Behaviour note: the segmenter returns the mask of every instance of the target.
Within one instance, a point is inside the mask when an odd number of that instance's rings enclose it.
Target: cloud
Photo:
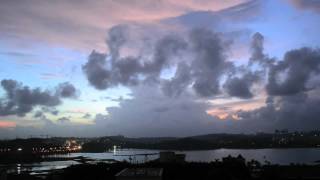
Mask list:
[[[204,97],[218,94],[220,89],[219,84],[219,80],[223,74],[232,64],[226,61],[225,45],[219,34],[206,29],[194,29],[185,36],[187,37],[170,34],[164,36],[156,41],[150,53],[143,54],[145,51],[137,56],[127,56],[123,57],[119,54],[121,46],[125,43],[124,36],[119,31],[116,36],[112,29],[108,35],[113,37],[107,41],[108,45],[112,50],[109,55],[93,51],[90,55],[87,63],[83,66],[83,70],[90,84],[96,88],[101,90],[120,85],[129,86],[133,86],[146,81],[152,81],[157,82],[162,72],[166,69],[178,66],[178,71],[175,76],[171,81],[164,81],[164,85],[163,89],[168,95],[172,94],[172,89],[173,83],[181,83],[179,89],[184,88],[193,82],[193,88],[197,94]],[[178,58],[186,60],[185,64],[179,62]],[[179,94],[178,89],[174,94]],[[112,44],[114,41],[115,45]]]
[[[58,118],[58,122],[61,123],[67,123],[71,121],[70,118],[66,117],[60,117],[62,118]]]
[[[173,32],[170,32],[157,39],[153,44],[146,44],[143,49],[151,49],[142,51],[136,56],[131,55],[127,56],[120,53],[122,48],[131,41],[130,36],[132,30],[129,25],[120,25],[110,29],[108,34],[107,43],[111,53],[100,53],[93,51],[89,57],[88,62],[83,66],[83,70],[90,84],[96,88],[102,90],[121,85],[131,87],[146,82],[161,83],[163,92],[169,96],[177,96],[190,87],[201,97],[207,98],[216,96],[220,94],[227,93],[232,97],[247,98],[253,98],[252,86],[258,83],[262,83],[268,76],[268,82],[266,86],[266,91],[271,95],[290,93],[286,92],[285,88],[293,93],[299,92],[298,88],[304,87],[310,74],[318,71],[317,57],[316,50],[306,48],[295,53],[298,56],[292,55],[294,51],[286,53],[284,61],[277,61],[273,58],[269,58],[264,52],[264,36],[258,32],[252,36],[251,47],[251,56],[248,64],[242,67],[238,67],[227,59],[230,43],[224,40],[225,35],[221,33],[216,33],[206,28],[197,28],[178,35]],[[168,79],[162,77],[161,75],[165,70],[177,68],[173,77]],[[293,58],[306,58],[308,62],[304,64],[304,60],[297,61],[302,66],[300,70],[294,61],[288,60]],[[221,84],[225,84],[223,86],[226,92],[221,92]],[[282,78],[283,82],[275,82],[281,80]],[[296,56],[291,58],[286,56]],[[309,61],[312,65],[307,65]],[[308,54],[313,57],[307,57]],[[226,75],[227,79],[223,80]]]
[[[51,114],[56,116],[57,115],[59,114],[59,111],[54,107],[43,106],[42,108],[41,106],[41,111],[44,113],[51,113]]]
[[[261,10],[262,2],[258,0],[251,0],[230,7],[214,11],[208,9],[204,10],[196,10],[180,15],[181,16],[167,18],[162,20],[162,22],[167,23],[174,26],[181,25],[185,28],[214,28],[218,31],[226,30],[227,31],[233,30],[234,28],[231,23],[237,23],[242,22],[251,21],[257,18]],[[228,29],[224,28],[228,26]]]
[[[106,54],[104,54],[93,51],[90,55],[88,59],[88,62],[83,66],[83,70],[85,73],[90,84],[94,86],[95,88],[100,89],[105,89],[109,86],[108,81],[107,79],[110,77],[109,72],[104,68],[106,65],[106,60],[105,62]]]
[[[24,115],[32,110],[34,106],[38,105],[49,106],[55,106],[61,103],[60,100],[59,96],[56,95],[48,91],[42,91],[38,88],[34,89],[30,89],[28,86],[24,86],[16,81],[12,80],[2,80],[1,83],[2,86],[5,91],[7,96],[7,100],[1,102],[0,114],[3,115],[7,115],[16,114],[20,116],[24,116]]]
[[[318,13],[320,12],[320,2],[317,0],[289,0],[289,2],[293,4],[296,7],[303,10],[311,10]]]
[[[8,121],[0,120],[0,129],[3,128],[12,128],[16,127],[16,123],[11,121]]]
[[[263,35],[258,32],[254,34],[252,39],[251,46],[252,54],[250,60],[253,62],[257,61],[259,62],[265,59],[264,48],[264,39]]]
[[[233,69],[229,75],[227,80],[225,82],[224,87],[226,91],[230,96],[235,97],[246,99],[254,97],[252,90],[252,86],[258,83],[263,80],[266,73],[269,65],[273,62],[264,52],[264,39],[263,35],[257,32],[252,36],[251,45],[251,57],[246,65],[238,66],[234,66]],[[257,65],[254,67],[252,66]]]
[[[142,58],[147,58],[143,56],[132,57],[132,56],[120,57],[119,53],[120,49],[126,40],[125,36],[121,33],[124,26],[118,26],[114,28],[119,29],[119,32],[115,33],[115,29],[113,28],[109,31],[107,43],[110,50],[110,55],[93,51],[90,55],[86,64],[82,68],[87,78],[91,85],[100,90],[101,90],[120,85],[128,85],[126,86],[137,85],[141,81],[138,76],[144,76],[144,79],[157,79],[164,67],[169,65],[169,58],[174,55],[180,50],[184,49],[187,46],[184,40],[174,36],[166,36],[158,41],[156,42],[153,54],[151,60],[146,61],[142,62]]]
[[[12,45],[17,46],[27,40],[45,42],[51,45],[61,45],[65,47],[70,47],[78,49],[85,50],[93,46],[96,49],[105,49],[104,45],[99,40],[104,37],[105,29],[109,28],[117,24],[129,22],[147,22],[154,21],[165,18],[177,16],[193,10],[218,10],[245,2],[247,0],[213,1],[201,0],[201,4],[192,0],[187,0],[183,2],[174,0],[155,1],[151,0],[130,1],[126,0],[121,0],[117,1],[111,0],[99,1],[95,2],[88,0],[82,0],[81,2],[74,0],[67,1],[61,0],[54,1],[46,0],[39,2],[36,0],[30,0],[26,2],[22,2],[17,0],[3,1],[0,10],[0,21],[2,25],[0,28],[1,35],[1,40],[9,40]]]
[[[129,136],[141,137],[142,136],[183,136],[208,133],[220,131],[221,132],[225,130],[222,126],[225,122],[218,121],[215,117],[208,115],[205,110],[211,106],[208,103],[203,101],[197,101],[195,96],[186,92],[177,97],[173,98],[167,96],[163,94],[160,88],[160,85],[153,86],[141,84],[132,88],[133,99],[127,99],[120,102],[119,107],[115,107],[107,108],[108,114],[104,116],[100,115],[95,118],[99,120],[96,122],[97,126],[102,126],[112,134],[123,134]]]
[[[1,39],[12,38],[24,43],[34,39],[61,45],[89,50],[93,49],[82,69],[90,85],[99,90],[105,90],[116,87],[128,87],[132,92],[132,99],[118,99],[120,107],[108,107],[108,115],[100,114],[95,115],[82,113],[79,117],[87,119],[95,119],[95,124],[88,127],[74,127],[92,134],[123,134],[136,136],[177,135],[201,134],[215,132],[228,132],[258,130],[273,130],[276,126],[298,128],[303,125],[301,119],[307,119],[305,127],[311,127],[312,123],[317,124],[308,113],[317,118],[317,102],[315,94],[319,85],[319,49],[305,48],[288,51],[283,59],[270,58],[264,51],[264,41],[271,37],[256,33],[252,36],[251,46],[244,47],[251,49],[247,64],[238,65],[230,56],[235,46],[244,46],[252,34],[245,24],[261,17],[261,1],[240,1],[236,0],[226,1],[199,0],[202,2],[191,0],[181,1],[169,0],[159,1],[145,0],[93,1],[83,0],[81,4],[73,0],[67,2],[60,0],[54,3],[43,1],[35,3],[31,0],[27,3],[14,0],[5,3],[0,8],[0,21],[4,24],[0,28],[3,35]],[[63,98],[75,98],[79,93],[71,83],[62,83],[53,90],[45,90],[23,86],[20,82],[3,84],[5,95],[0,101],[0,114],[22,116],[34,110],[34,117],[46,120],[44,131],[71,133],[68,128],[73,127],[51,122],[45,117],[45,113],[59,114],[55,107],[61,104]],[[256,104],[247,109],[245,105],[266,92],[269,97],[264,107],[253,110]],[[222,98],[243,103],[236,108],[223,107]],[[26,55],[8,51],[7,55],[16,57]],[[107,37],[103,43],[105,29],[109,29]],[[49,100],[36,100],[35,96],[44,97]],[[300,1],[305,7],[307,1]],[[48,77],[53,74],[42,74]],[[108,22],[104,19],[108,15]],[[56,15],[58,8],[60,13]]]
[[[7,51],[9,52],[0,52],[0,55],[4,55],[16,57],[32,57],[36,56],[33,54],[21,52],[11,51]]]
[[[89,113],[87,113],[83,115],[82,118],[87,119],[89,119],[93,116]]]
[[[191,69],[189,65],[183,62],[182,62],[178,64],[176,72],[175,71],[175,76],[169,80],[163,80],[162,85],[162,87],[161,87],[164,94],[170,97],[177,97],[187,89],[191,82]]]
[[[244,120],[242,121],[248,121],[248,128],[257,129],[255,130],[262,129],[266,131],[272,131],[275,129],[305,130],[313,130],[320,127],[320,122],[316,119],[320,114],[317,107],[320,105],[320,99],[317,97],[312,97],[304,92],[297,94],[275,98],[269,97],[266,106],[252,111],[247,111],[239,112],[238,116]]]
[[[318,75],[320,72],[320,49],[305,48],[307,47],[299,49],[288,51],[285,55],[283,61],[279,61],[275,64],[270,67],[268,75],[268,82],[266,86],[266,89],[269,95],[291,95],[307,91],[313,88],[312,85],[308,88],[308,82],[312,76]]]
[[[110,53],[113,59],[118,59],[119,57],[119,51],[121,46],[126,42],[128,37],[126,37],[129,33],[129,27],[125,25],[116,25],[109,29],[108,36],[106,41],[109,48]]]
[[[267,77],[267,81],[265,87],[265,89],[268,95],[265,106],[252,110],[241,110],[237,113],[230,113],[235,115],[235,118],[229,117],[235,119],[240,119],[241,124],[252,130],[259,131],[272,131],[275,129],[279,129],[284,128],[292,130],[311,130],[320,126],[320,124],[317,120],[319,113],[316,107],[319,106],[320,100],[318,96],[319,93],[320,53],[319,49],[314,49],[305,47],[303,48],[291,50],[285,53],[283,60],[270,60],[266,55],[260,56],[267,64],[263,66],[267,69],[263,72],[268,72],[268,74],[261,73]],[[239,85],[234,92],[239,93],[242,91]],[[248,89],[244,88],[244,94],[248,94]],[[262,55],[261,50],[258,54]]]
[[[74,98],[78,96],[77,94],[77,90],[76,89],[71,83],[67,82],[59,84],[56,91],[57,91],[59,95],[63,98]]]
[[[190,37],[192,44],[193,50],[195,54],[195,58],[191,64],[193,72],[194,80],[193,88],[197,94],[201,96],[206,97],[212,96],[218,94],[220,90],[219,82],[221,75],[226,72],[227,68],[229,68],[231,64],[226,61],[225,47],[223,43],[219,34],[213,33],[212,31],[205,29],[196,29],[191,32]]]
[[[247,98],[251,98],[255,95],[251,92],[251,89],[250,89],[253,84],[254,83],[258,81],[260,77],[259,74],[250,72],[241,77],[242,78],[237,77],[233,77],[228,79],[225,84],[224,86],[228,94],[233,97],[237,97],[247,99]]]
[[[35,112],[33,117],[36,118],[43,118],[44,115],[43,112],[39,111],[37,111]]]
[[[132,91],[132,99],[121,100],[118,107],[107,108],[108,114],[96,116],[96,123],[109,129],[116,134],[122,133],[135,136],[146,135],[153,136],[160,135],[164,132],[174,135],[181,135],[188,129],[188,134],[201,134],[222,131],[234,132],[239,131],[258,131],[262,130],[273,131],[277,125],[283,127],[298,128],[301,124],[300,119],[308,118],[308,124],[305,128],[311,127],[311,123],[316,123],[313,117],[317,117],[315,109],[310,107],[319,103],[308,94],[319,86],[319,81],[315,80],[319,73],[319,49],[305,48],[288,51],[282,60],[271,58],[264,51],[264,36],[259,33],[253,34],[251,44],[251,54],[247,64],[237,65],[227,60],[230,43],[225,41],[224,34],[214,32],[205,28],[197,28],[174,36],[172,32],[166,34],[149,45],[150,50],[142,51],[137,56],[126,56],[121,54],[121,49],[131,40],[125,35],[118,35],[121,41],[115,40],[116,46],[110,54],[93,52],[89,57],[88,62],[83,67],[84,72],[91,84],[101,90],[120,85],[129,87]],[[226,109],[218,105],[207,103],[206,99],[214,102],[220,96],[230,99],[234,97],[254,101],[255,96],[266,91],[269,97],[266,105],[256,109],[252,107],[248,108]],[[163,72],[173,70],[171,77],[164,77]],[[294,118],[291,114],[296,108],[300,109]],[[288,119],[294,119],[296,125],[290,125]],[[300,104],[306,105],[310,111],[304,108]],[[146,83],[151,76],[152,83]],[[169,128],[165,132],[164,127]],[[143,133],[140,129],[146,129]]]
[[[31,88],[20,83],[14,80],[8,80],[6,79],[1,81],[1,85],[5,92],[5,97],[0,99],[0,115],[3,116],[12,115],[25,116],[25,114],[31,112],[35,106],[50,107],[54,107],[61,104],[61,99],[69,96],[62,96],[67,94],[61,94],[61,90],[65,90],[65,86],[59,87],[57,91],[42,90],[38,88],[31,89]],[[67,83],[68,87],[71,85]]]

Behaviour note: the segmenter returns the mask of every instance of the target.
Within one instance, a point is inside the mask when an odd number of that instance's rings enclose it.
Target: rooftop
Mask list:
[[[161,168],[127,168],[115,175],[117,176],[134,177],[138,177],[136,176],[143,177],[161,177],[162,175],[163,169]]]

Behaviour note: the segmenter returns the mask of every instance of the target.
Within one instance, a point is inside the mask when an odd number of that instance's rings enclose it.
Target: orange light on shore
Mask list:
[[[1,121],[0,119],[0,128],[11,128],[16,127],[16,123],[15,122],[7,121]]]

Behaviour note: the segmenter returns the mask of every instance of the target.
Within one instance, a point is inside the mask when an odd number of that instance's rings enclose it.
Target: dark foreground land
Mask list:
[[[40,177],[26,174],[7,174],[7,180],[34,180],[38,179],[57,180],[71,180],[75,179],[94,180],[113,180],[117,179],[116,174],[126,168],[163,168],[162,180],[210,180],[214,179],[229,180],[272,179],[320,179],[320,165],[288,165],[284,166],[276,165],[262,165],[253,160],[248,162],[241,158],[227,157],[222,160],[209,163],[193,163],[181,162],[163,163],[155,161],[142,164],[132,164],[125,162],[120,162],[109,164],[105,163],[91,164],[86,164],[74,165],[61,170],[52,171],[48,175]]]

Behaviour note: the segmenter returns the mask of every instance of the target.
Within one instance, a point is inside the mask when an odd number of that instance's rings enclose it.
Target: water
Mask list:
[[[221,160],[224,156],[225,157],[229,155],[233,156],[237,156],[240,154],[247,160],[255,159],[262,163],[268,161],[272,164],[280,164],[284,165],[292,163],[309,164],[313,164],[315,161],[320,160],[320,148],[297,148],[295,149],[220,149],[214,150],[192,151],[174,151],[177,153],[182,153],[186,154],[186,161],[191,162],[208,162],[213,161],[217,159]],[[121,150],[112,152],[98,153],[72,153],[64,155],[55,155],[55,157],[74,157],[81,156],[89,158],[99,162],[109,162],[110,158],[118,161],[139,162],[143,162],[146,160],[153,160],[159,157],[156,155],[152,155],[147,157],[143,156],[131,156],[131,160],[129,156],[119,156],[122,155],[147,154],[158,153],[161,151],[157,150],[150,150],[130,149]],[[13,168],[18,172],[27,171],[31,172],[36,173],[46,172],[55,169],[59,169],[64,168],[73,164],[79,164],[78,162],[69,160],[67,161],[54,161],[37,163],[27,164],[15,164]]]
[[[225,157],[229,155],[233,156],[237,156],[240,154],[247,160],[255,159],[262,163],[265,163],[265,161],[268,161],[272,164],[281,164],[283,165],[293,163],[301,163],[310,164],[317,160],[320,160],[320,148],[296,148],[294,149],[220,149],[214,150],[192,151],[174,151],[177,153],[182,153],[186,154],[186,161],[191,162],[208,162],[213,161],[217,159],[221,160],[224,156]],[[115,152],[95,153],[73,153],[65,156],[69,157],[82,156],[94,159],[102,160],[105,159],[114,159],[120,161],[124,160],[129,161],[129,156],[113,156],[116,155],[127,155],[155,153],[159,153],[159,150],[148,150],[130,149],[124,150]],[[136,161],[141,162],[145,161],[145,156],[136,156]],[[151,155],[153,156],[148,156],[148,160],[152,160],[158,158],[158,155]]]

